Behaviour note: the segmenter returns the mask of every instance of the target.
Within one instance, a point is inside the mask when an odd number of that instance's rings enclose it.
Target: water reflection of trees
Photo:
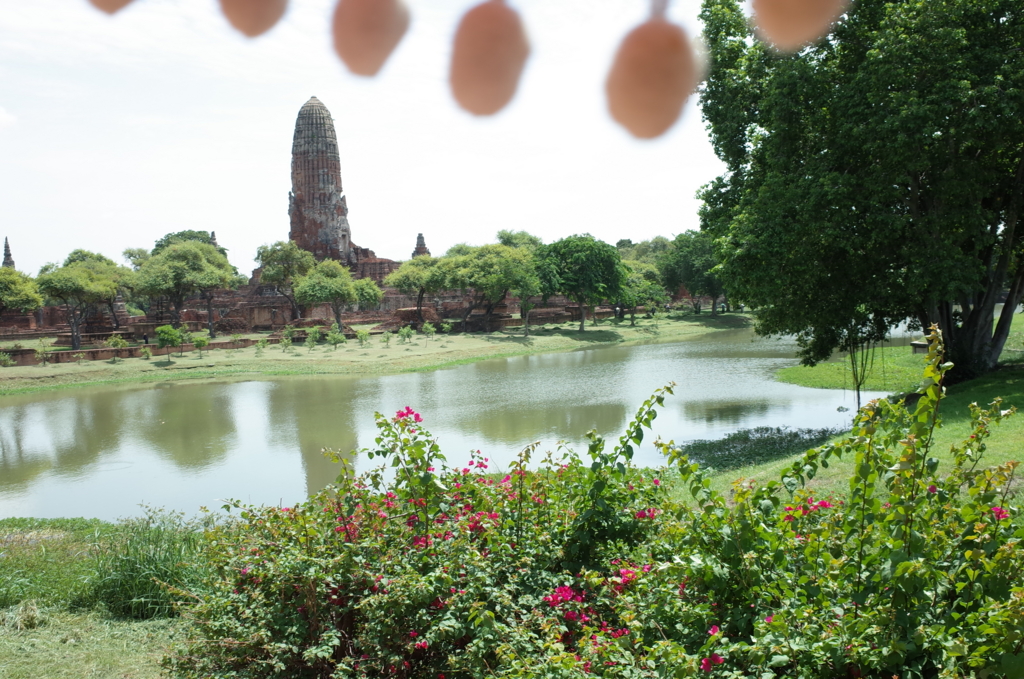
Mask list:
[[[683,418],[687,421],[700,421],[710,424],[737,424],[752,416],[764,415],[769,412],[773,405],[770,401],[764,400],[748,401],[686,401],[682,405]]]
[[[354,380],[314,379],[291,379],[274,382],[268,397],[268,414],[274,424],[271,435],[272,440],[286,449],[292,449],[297,440],[305,474],[307,493],[312,494],[333,482],[345,467],[327,460],[321,452],[326,447],[347,455],[358,446],[358,438],[353,422],[352,411],[355,399]],[[343,464],[351,469],[352,460]]]
[[[565,402],[554,407],[535,406],[501,410],[490,414],[477,414],[461,415],[451,421],[446,417],[445,426],[455,428],[463,432],[481,436],[488,441],[517,445],[552,436],[569,440],[580,440],[587,431],[593,429],[605,436],[620,434],[630,413],[622,403],[610,403],[574,406]]]
[[[190,469],[200,469],[225,458],[232,447],[236,433],[235,422],[232,416],[232,399],[229,385],[218,384],[190,385],[168,384],[148,392],[143,404],[133,413],[134,427],[138,434],[163,457],[180,467]]]
[[[5,490],[21,488],[46,471],[62,476],[76,477],[102,457],[119,446],[126,427],[123,415],[129,396],[128,392],[108,391],[51,399],[38,402],[6,406],[0,415],[0,487]]]

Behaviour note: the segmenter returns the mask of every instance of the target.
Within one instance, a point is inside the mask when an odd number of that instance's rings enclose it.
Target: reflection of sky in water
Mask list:
[[[193,512],[200,506],[220,507],[219,499],[236,498],[247,502],[288,504],[332,481],[341,469],[321,456],[324,446],[343,452],[374,442],[373,411],[389,414],[408,405],[421,412],[452,465],[464,464],[468,451],[477,448],[504,467],[524,445],[539,439],[542,453],[564,438],[583,453],[583,433],[594,428],[613,445],[640,404],[657,388],[673,380],[677,385],[636,456],[637,464],[658,465],[661,461],[650,442],[657,436],[678,441],[718,438],[738,429],[765,425],[799,427],[844,426],[851,416],[836,409],[855,407],[853,392],[813,390],[776,382],[771,377],[776,368],[794,364],[792,342],[751,338],[750,331],[726,331],[692,342],[601,349],[487,361],[446,370],[371,378],[328,376],[245,382],[167,383],[147,388],[88,389],[40,395],[5,397],[0,403],[0,516],[96,516],[106,518],[138,513],[139,502]]]

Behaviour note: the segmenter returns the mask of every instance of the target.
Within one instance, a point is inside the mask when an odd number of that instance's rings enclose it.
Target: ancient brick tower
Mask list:
[[[329,258],[353,265],[357,258],[352,246],[346,199],[342,192],[339,151],[333,121],[327,108],[315,97],[311,97],[301,108],[296,121],[292,152],[292,189],[289,195],[290,237],[299,247],[313,253],[318,262]]]
[[[8,240],[5,236],[4,249],[4,255],[2,264],[0,267],[7,268],[15,268],[15,264],[11,254]]]
[[[426,246],[424,238],[422,233],[419,233],[417,239],[416,245],[412,254],[413,259],[414,257],[426,255],[429,256],[430,252]]]

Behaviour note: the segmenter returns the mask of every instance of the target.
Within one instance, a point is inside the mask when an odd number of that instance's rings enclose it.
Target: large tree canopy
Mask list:
[[[43,302],[36,283],[32,278],[10,267],[0,267],[0,315],[9,310],[17,310],[25,313],[39,308]]]
[[[423,322],[422,307],[425,295],[438,292],[443,282],[433,271],[438,260],[428,255],[420,255],[402,263],[399,268],[387,276],[383,282],[387,286],[393,287],[406,295],[416,295],[417,299],[416,305],[417,314],[421,323]]]
[[[342,328],[342,312],[345,307],[357,301],[356,292],[349,269],[336,261],[328,259],[317,264],[309,274],[299,279],[294,287],[295,299],[304,306],[313,306],[327,302],[333,311],[337,325]]]
[[[729,169],[703,190],[702,228],[714,235],[721,247],[723,279],[735,298],[759,306],[758,327],[764,333],[798,333],[807,363],[823,359],[834,350],[881,339],[893,323],[905,319],[940,326],[961,378],[986,371],[997,362],[1024,287],[1019,217],[1024,186],[1024,22],[1019,0],[858,0],[826,40],[793,56],[778,56],[754,39],[736,0],[706,0],[701,13],[714,68],[700,95],[716,152]],[[1005,307],[994,325],[996,304],[1008,290]]]
[[[260,279],[261,283],[275,286],[276,290],[288,299],[292,308],[293,320],[302,317],[293,290],[294,283],[313,269],[316,263],[312,253],[302,249],[293,241],[280,241],[270,245],[263,245],[258,248],[256,259],[261,269]]]
[[[64,266],[49,264],[44,266],[37,280],[40,291],[44,295],[63,306],[71,332],[72,349],[77,350],[81,348],[81,327],[91,307],[105,303],[116,296],[119,284],[116,274],[116,265],[101,256],[88,257],[70,256]],[[75,253],[93,254],[85,251],[75,251]]]
[[[209,337],[215,337],[213,325],[212,290],[236,287],[245,281],[214,245],[190,240],[173,243],[144,262],[138,273],[138,289],[145,294],[152,296],[164,296],[170,301],[174,327],[180,326],[180,313],[186,300],[201,292],[207,301]]]
[[[537,269],[545,295],[560,293],[577,302],[581,310],[580,331],[585,330],[586,310],[587,306],[605,299],[615,299],[626,279],[626,271],[622,264],[618,250],[613,246],[597,239],[588,234],[570,236],[540,248],[536,251]]]
[[[688,231],[678,235],[662,253],[658,260],[658,267],[666,288],[674,292],[683,286],[692,297],[695,311],[700,312],[700,297],[708,297],[712,298],[711,309],[712,316],[717,313],[717,301],[724,293],[723,285],[714,269],[719,262],[715,254],[713,241],[708,233]]]

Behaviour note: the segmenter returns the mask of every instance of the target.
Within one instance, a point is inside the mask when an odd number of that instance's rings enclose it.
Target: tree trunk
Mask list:
[[[580,326],[579,331],[584,333],[585,329],[586,311],[587,305],[582,301],[578,301],[581,314]]]
[[[630,316],[631,324],[630,322],[631,327],[636,325],[635,324],[635,318],[636,308],[635,306],[630,309]]]
[[[425,321],[422,313],[422,309],[423,299],[425,295],[425,288],[421,287],[418,294],[417,303],[417,313],[421,326]]]
[[[114,305],[114,301],[108,301],[108,306],[110,313],[113,327],[115,330],[120,329],[119,321],[115,312]]]
[[[712,295],[711,312],[712,317],[717,316],[718,312],[717,304],[718,296],[714,295],[713,297]]]
[[[339,332],[342,332],[343,325],[342,324],[342,304],[331,304],[339,330]]]
[[[81,347],[80,318],[76,309],[70,305],[66,303],[66,314],[70,328],[72,345],[72,350],[79,351]]]
[[[206,292],[204,295],[207,301],[208,323],[208,335],[211,340],[216,337],[213,318],[213,297],[212,292]]]

